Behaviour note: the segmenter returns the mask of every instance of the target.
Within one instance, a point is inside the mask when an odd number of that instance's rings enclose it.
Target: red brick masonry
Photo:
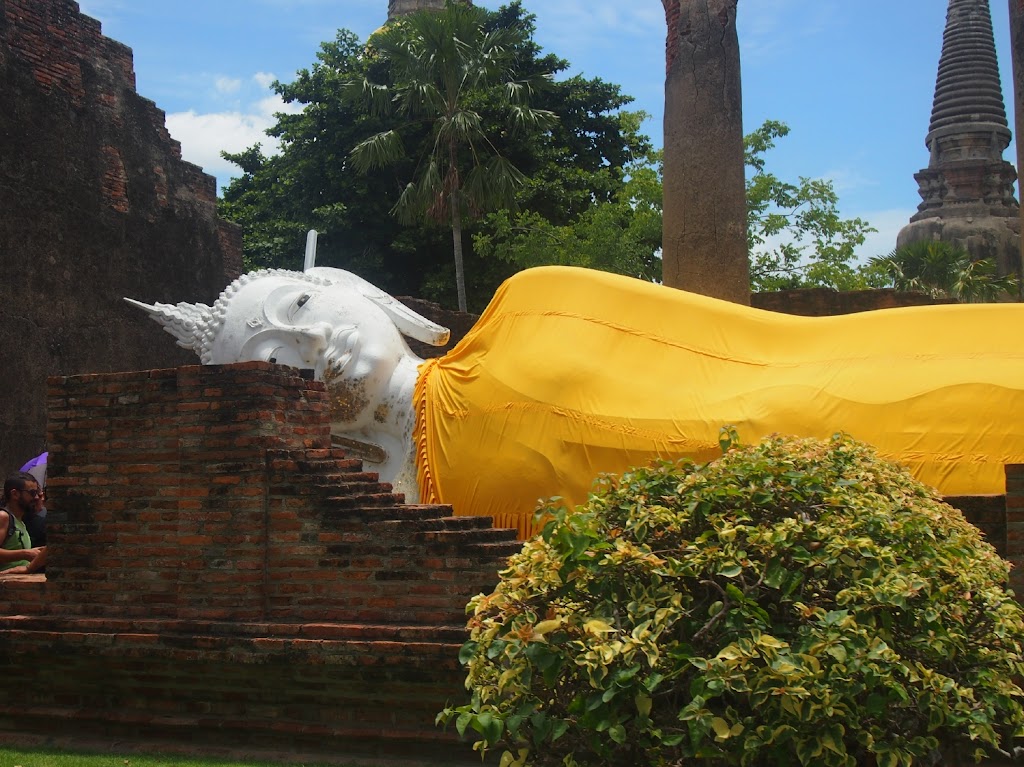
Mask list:
[[[448,764],[473,754],[432,723],[438,709],[465,696],[457,654],[464,637],[464,605],[473,594],[492,588],[505,558],[519,548],[512,531],[492,529],[487,519],[450,516],[449,506],[401,505],[402,498],[331,446],[324,386],[266,362],[125,373],[51,378],[49,392],[50,565],[48,575],[0,579],[0,674],[20,681],[18,693],[0,704],[0,738],[6,733],[164,738],[211,744],[385,755],[441,756]],[[983,529],[996,548],[1018,566],[1024,561],[1024,466],[1008,467],[1008,496],[948,499]]]
[[[267,362],[49,379],[51,550],[48,574],[0,582],[0,671],[24,681],[24,692],[0,705],[0,730],[169,737],[267,746],[424,755],[433,746],[449,752],[456,738],[432,725],[438,709],[464,694],[457,654],[464,637],[464,606],[470,596],[493,587],[504,559],[519,548],[512,531],[491,529],[486,519],[451,517],[449,506],[409,506],[339,450],[331,449],[324,387]]]

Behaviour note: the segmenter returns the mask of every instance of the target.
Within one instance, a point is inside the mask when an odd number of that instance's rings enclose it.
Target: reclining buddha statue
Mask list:
[[[730,425],[746,444],[776,432],[824,439],[839,431],[870,444],[946,495],[1003,493],[1003,464],[1024,462],[1024,374],[1024,347],[1016,331],[1024,326],[1024,304],[949,305],[892,309],[830,317],[799,317],[759,310],[611,274],[568,267],[535,267],[507,280],[470,332],[448,354],[425,362],[411,352],[402,335],[442,346],[449,333],[357,276],[339,269],[314,267],[304,272],[265,270],[244,275],[226,288],[212,307],[201,304],[137,304],[209,365],[259,359],[312,370],[329,392],[333,433],[410,502],[448,502],[458,514],[492,516],[497,527],[516,527],[523,538],[532,533],[538,500],[560,495],[570,505],[584,502],[595,478],[659,459],[709,460],[719,453],[720,429]]]

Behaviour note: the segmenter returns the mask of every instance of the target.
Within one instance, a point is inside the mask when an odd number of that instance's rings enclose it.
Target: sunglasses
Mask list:
[[[43,492],[37,489],[31,490],[25,490],[23,489],[18,492],[29,494],[33,498],[41,496]]]

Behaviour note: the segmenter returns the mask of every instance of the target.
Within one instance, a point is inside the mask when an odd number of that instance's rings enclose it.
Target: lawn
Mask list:
[[[127,754],[84,752],[46,748],[16,748],[0,747],[0,767],[282,767],[282,762],[250,761],[234,761],[226,759],[208,759],[186,756],[151,754]],[[292,762],[288,764],[303,767],[327,767],[314,763],[298,763]],[[336,763],[331,767],[340,767]]]

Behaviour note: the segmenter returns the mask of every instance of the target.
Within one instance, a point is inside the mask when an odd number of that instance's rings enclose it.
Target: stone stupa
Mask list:
[[[1021,273],[1019,204],[1014,196],[1015,169],[1002,158],[1011,138],[1005,111],[988,0],[949,0],[948,9],[929,130],[925,142],[930,154],[929,166],[915,175],[922,200],[915,215],[898,235],[897,248],[922,240],[941,240],[963,246],[975,259],[988,258],[997,264],[1000,274]]]
[[[391,21],[398,17],[426,9],[442,10],[445,5],[445,0],[389,0],[388,11],[388,21]],[[471,4],[468,0],[464,0],[467,4]]]

